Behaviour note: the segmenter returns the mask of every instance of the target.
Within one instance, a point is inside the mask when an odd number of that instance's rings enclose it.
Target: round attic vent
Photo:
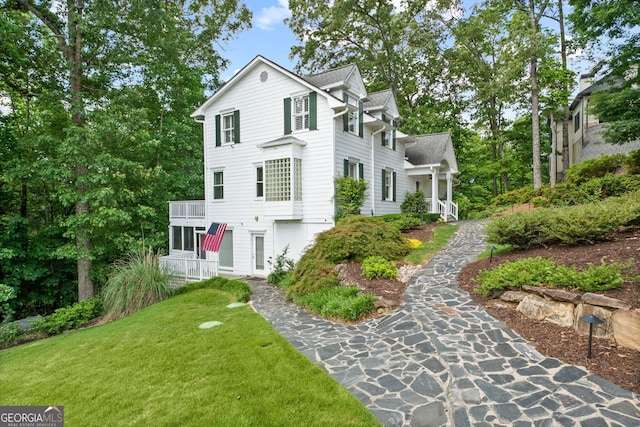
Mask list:
[[[268,74],[267,71],[263,71],[260,75],[260,80],[262,83],[266,82],[268,78]]]

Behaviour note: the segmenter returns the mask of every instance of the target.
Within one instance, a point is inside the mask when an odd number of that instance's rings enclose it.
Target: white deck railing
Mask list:
[[[191,254],[184,255],[173,255],[161,257],[160,261],[162,266],[166,266],[175,279],[182,282],[197,281],[207,279],[218,276],[218,260],[193,259]]]
[[[452,218],[458,221],[458,204],[453,202],[449,202],[438,200],[438,210],[434,213],[439,213],[440,217],[446,222]],[[429,212],[433,212],[432,206],[431,199],[426,199],[427,204]]]
[[[170,206],[170,218],[183,218],[187,219],[192,218],[205,218],[205,200],[197,200],[195,201],[175,201],[169,202]]]

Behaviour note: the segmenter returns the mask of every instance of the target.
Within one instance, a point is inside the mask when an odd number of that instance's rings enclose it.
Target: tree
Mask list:
[[[47,137],[56,143],[46,160],[49,176],[57,185],[50,197],[73,209],[58,218],[67,239],[75,239],[75,245],[63,245],[56,250],[59,257],[74,257],[77,261],[78,298],[82,300],[95,294],[93,280],[99,272],[92,268],[95,260],[107,260],[136,243],[135,230],[165,233],[152,218],[160,216],[156,210],[160,204],[166,205],[167,196],[183,191],[194,175],[201,175],[201,167],[189,172],[184,161],[191,157],[198,162],[197,133],[187,114],[203,100],[203,88],[219,86],[218,71],[227,63],[218,53],[216,43],[222,43],[249,24],[250,13],[240,0],[209,1],[203,0],[151,3],[135,1],[121,2],[70,0],[64,3],[32,0],[2,1],[2,11],[14,10],[26,13],[48,31],[40,40],[55,40],[58,62],[42,65],[41,70],[51,67],[50,73],[62,87],[52,109],[60,119],[55,126],[49,120]],[[11,72],[15,71],[18,63],[10,59]],[[168,177],[178,171],[178,180]],[[156,184],[166,184],[164,191]]]
[[[624,143],[640,138],[640,103],[637,102],[640,97],[638,66],[640,62],[640,13],[636,0],[569,0],[573,10],[569,17],[573,29],[583,46],[594,47],[600,45],[607,45],[605,51],[610,52],[607,58],[606,70],[607,78],[603,81],[611,88],[595,94],[592,98],[592,111],[600,120],[610,124],[603,136],[610,143]]]

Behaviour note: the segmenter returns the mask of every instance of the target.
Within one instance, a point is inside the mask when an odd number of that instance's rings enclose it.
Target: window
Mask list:
[[[216,134],[216,146],[231,144],[240,142],[240,117],[239,110],[235,110],[235,111],[215,116]]]
[[[232,113],[230,114],[226,114],[222,116],[222,133],[223,139],[222,144],[230,144],[234,142],[234,117]]]
[[[258,166],[260,167],[256,167],[256,197],[263,197],[264,195],[264,170],[262,166]]]
[[[284,134],[289,135],[294,131],[317,130],[317,92],[310,92],[307,94],[301,95],[291,98],[284,98]]]
[[[214,176],[213,174],[214,180],[213,186],[214,192],[214,200],[219,200],[224,198],[224,187],[223,172],[214,172]]]
[[[382,169],[382,201],[396,201],[396,172],[390,169]]]
[[[219,254],[219,266],[223,268],[233,268],[234,265],[233,260],[233,230],[226,229],[223,238],[221,242]]]
[[[172,249],[181,250],[182,250],[182,227],[178,226],[173,226],[172,229]]]
[[[574,132],[578,132],[578,131],[580,128],[580,123],[581,125],[580,118],[580,112],[578,111],[574,117]]]
[[[309,129],[309,112],[310,108],[309,97],[310,96],[306,95],[293,98],[293,130],[296,131],[302,130]]]
[[[194,227],[183,227],[183,240],[184,244],[183,246],[183,250],[190,251],[194,251],[195,245],[194,231]]]
[[[265,177],[265,197],[266,201],[291,201],[293,196],[293,200],[298,201],[302,201],[302,164],[300,158],[294,158],[293,167],[293,171],[291,170],[291,158],[283,158],[281,159],[269,160],[265,162],[265,167],[264,171]],[[293,178],[293,186],[291,185]]]
[[[384,131],[382,133],[381,131],[382,145],[384,147],[391,147],[391,140],[392,132]]]
[[[344,160],[344,177],[350,177],[356,179],[364,179],[364,165],[356,159],[351,158]]]
[[[176,250],[193,251],[195,250],[195,238],[194,227],[172,226],[172,239],[171,248]]]
[[[343,99],[349,106],[349,110],[344,116],[344,122],[343,131],[348,132],[355,134],[359,136],[363,136],[363,106],[362,102],[355,98],[345,93],[344,92]]]

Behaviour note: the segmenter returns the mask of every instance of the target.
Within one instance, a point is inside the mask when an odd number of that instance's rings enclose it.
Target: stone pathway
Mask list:
[[[491,316],[457,287],[456,278],[460,269],[485,249],[484,221],[459,222],[459,228],[451,241],[428,264],[411,279],[405,297],[405,304],[394,313],[352,326],[347,326],[311,316],[293,304],[284,302],[282,292],[263,282],[252,282],[252,306],[283,336],[311,360],[322,364],[333,377],[347,388],[386,426],[640,426],[640,397],[588,372],[582,367],[567,365],[556,359],[543,357],[526,341]]]

